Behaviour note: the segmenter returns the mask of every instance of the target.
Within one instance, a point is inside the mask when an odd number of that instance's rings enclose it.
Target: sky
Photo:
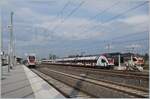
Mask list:
[[[50,54],[54,54],[60,57],[64,57],[70,55],[83,54],[87,55],[92,54],[99,54],[109,52],[127,52],[131,51],[135,53],[139,53],[143,54],[148,52],[149,48],[148,44],[149,40],[149,1],[145,0],[0,0],[0,15],[2,20],[3,40],[3,48],[6,53],[8,50],[9,38],[9,34],[8,25],[10,25],[10,14],[13,10],[14,13],[13,18],[13,29],[15,45],[15,51],[17,56],[23,57],[29,53],[35,53],[37,57],[42,58],[47,58]]]

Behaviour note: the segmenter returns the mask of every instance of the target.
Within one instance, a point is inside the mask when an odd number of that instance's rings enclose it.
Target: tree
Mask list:
[[[57,58],[57,56],[53,54],[49,54],[49,59],[53,60]]]
[[[144,58],[145,60],[149,60],[149,54],[147,53],[145,53]]]
[[[46,60],[46,58],[42,58],[41,60]]]

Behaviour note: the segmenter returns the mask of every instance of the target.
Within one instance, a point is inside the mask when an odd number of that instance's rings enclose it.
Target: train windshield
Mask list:
[[[102,59],[101,61],[102,63],[106,63],[106,60]]]
[[[133,61],[137,61],[137,59],[135,58],[133,58]]]
[[[35,56],[29,56],[29,60],[35,60]]]

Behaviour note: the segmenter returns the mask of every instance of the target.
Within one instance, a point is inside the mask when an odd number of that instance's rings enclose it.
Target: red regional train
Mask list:
[[[28,55],[27,58],[27,66],[30,68],[35,68],[36,66],[36,59],[35,55]]]
[[[123,64],[127,63],[127,62],[132,60],[134,65],[143,66],[144,64],[144,60],[142,56],[136,54],[130,53],[107,53],[103,55],[111,57],[114,59],[114,63],[117,67],[118,63],[118,55],[120,55],[120,63]]]

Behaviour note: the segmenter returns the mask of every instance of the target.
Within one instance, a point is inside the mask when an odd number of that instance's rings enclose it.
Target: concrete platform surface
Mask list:
[[[2,71],[1,88],[1,97],[4,98],[37,98],[42,99],[59,98],[66,98],[54,88],[51,86],[46,82],[38,76],[25,66],[23,65],[15,65],[12,70],[11,69],[9,73],[7,70],[8,70],[8,66],[4,66],[2,67]]]

